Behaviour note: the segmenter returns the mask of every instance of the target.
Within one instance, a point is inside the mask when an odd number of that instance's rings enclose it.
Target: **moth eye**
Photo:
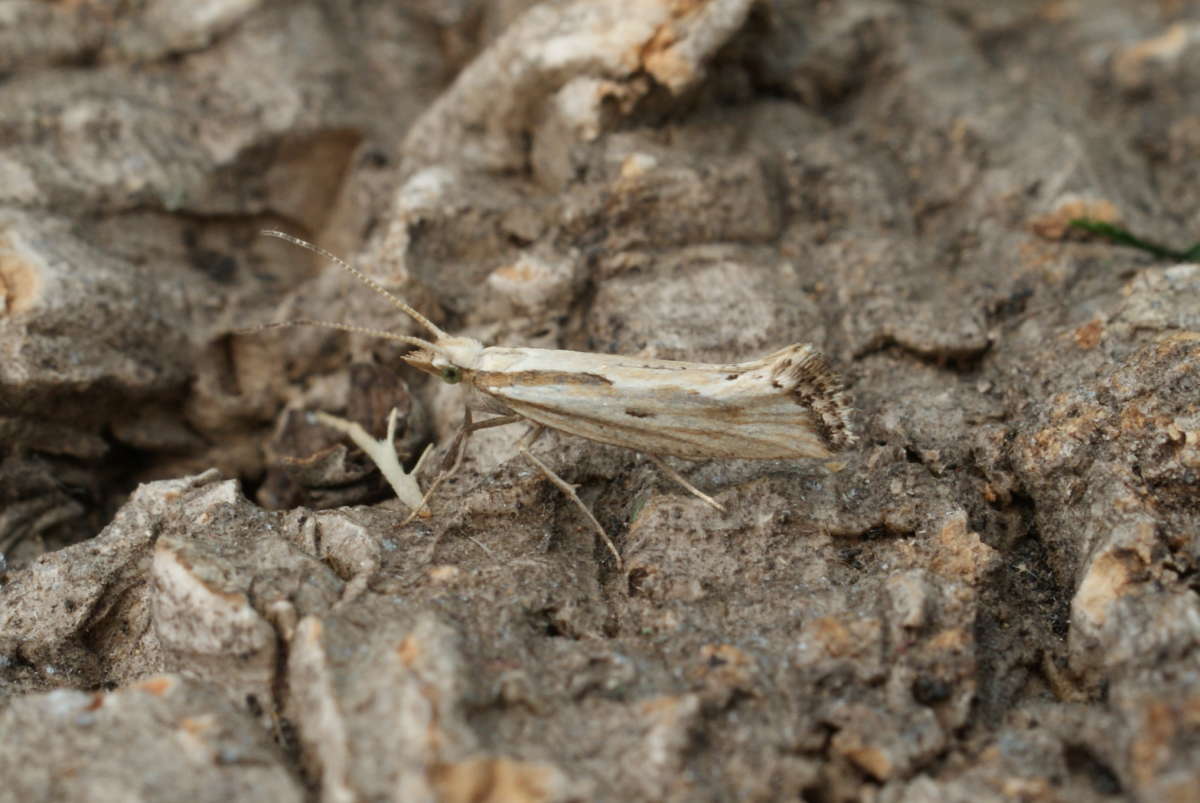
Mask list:
[[[462,378],[461,371],[457,366],[450,365],[442,368],[440,376],[446,382],[450,384],[456,384],[460,382]]]

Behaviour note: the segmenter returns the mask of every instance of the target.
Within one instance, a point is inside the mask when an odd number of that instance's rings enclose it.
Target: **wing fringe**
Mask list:
[[[797,345],[780,353],[771,366],[772,381],[779,387],[792,395],[796,402],[811,410],[814,423],[830,451],[838,451],[853,445],[858,439],[852,423],[853,411],[840,376],[832,369],[824,356],[808,345]]]

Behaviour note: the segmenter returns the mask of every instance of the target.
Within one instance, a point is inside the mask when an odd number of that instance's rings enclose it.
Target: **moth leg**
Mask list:
[[[518,442],[518,450],[538,467],[548,479],[573,501],[600,535],[606,546],[615,559],[618,570],[623,566],[622,559],[614,543],[588,507],[579,498],[573,486],[561,478],[543,462],[531,453],[530,447],[546,429],[543,425],[537,425]]]
[[[450,454],[455,454],[454,464],[450,467],[450,474],[455,473],[460,467],[465,454],[465,444],[469,435],[480,430],[517,423],[526,420],[516,415],[500,416],[473,423],[469,409],[465,413],[464,423],[455,437],[454,442],[458,447],[453,446],[444,461],[442,470],[445,471],[450,458]]]
[[[449,470],[452,475],[460,468],[465,452],[465,444],[473,422],[470,407],[465,407],[464,412],[464,419],[462,424],[451,443],[450,447],[443,461],[439,474],[439,478]],[[453,456],[453,463],[450,462]]]
[[[406,526],[423,510],[428,501],[444,481],[457,472],[461,465],[465,453],[466,441],[471,433],[484,429],[516,423],[522,420],[519,416],[502,416],[473,423],[469,407],[465,413],[464,423],[453,440],[440,472],[431,485],[421,498],[419,504],[413,508],[409,516],[400,525]],[[453,465],[447,466],[453,455]]]
[[[665,463],[660,457],[650,454],[642,453],[651,461],[668,477],[693,494],[717,510],[724,512],[725,508],[711,497],[698,489],[690,483],[680,474]]]

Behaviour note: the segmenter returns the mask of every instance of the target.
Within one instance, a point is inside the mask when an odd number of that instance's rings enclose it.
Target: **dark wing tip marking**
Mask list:
[[[655,413],[648,411],[631,408],[628,408],[624,411],[626,415],[637,418],[655,418]]]
[[[798,345],[780,356],[770,367],[773,384],[792,394],[796,401],[811,410],[813,419],[823,440],[833,452],[853,445],[857,439],[852,422],[852,409],[841,378],[829,365],[826,358],[809,345]]]

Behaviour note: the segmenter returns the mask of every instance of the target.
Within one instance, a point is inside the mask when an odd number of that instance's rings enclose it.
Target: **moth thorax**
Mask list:
[[[476,370],[478,363],[479,357],[485,348],[481,342],[472,338],[462,337],[440,339],[437,344],[442,354],[434,359],[434,364],[439,367],[453,366],[466,370]]]

